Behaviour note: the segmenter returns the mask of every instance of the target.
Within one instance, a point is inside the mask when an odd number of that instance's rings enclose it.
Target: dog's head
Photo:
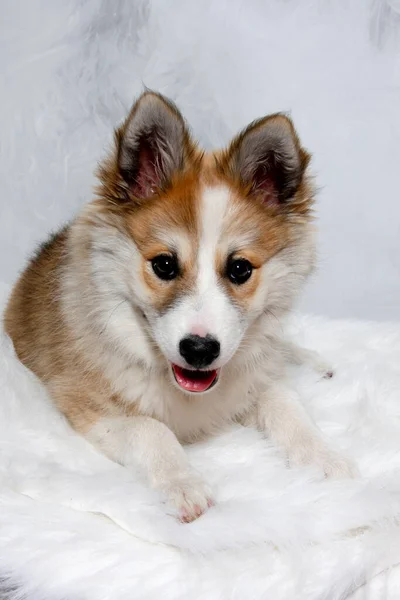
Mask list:
[[[188,393],[205,392],[217,384],[219,372],[232,358],[243,343],[250,326],[263,315],[268,314],[275,318],[289,309],[301,283],[313,268],[314,248],[310,231],[312,192],[305,173],[310,157],[302,148],[290,119],[279,113],[254,122],[235,138],[226,150],[209,155],[202,154],[192,140],[182,116],[174,105],[158,94],[146,92],[137,101],[123,126],[116,133],[116,151],[101,169],[100,199],[92,204],[92,212],[97,218],[94,236],[101,236],[102,262],[97,260],[96,269],[101,275],[100,293],[114,294],[130,304],[133,319],[143,314],[143,326],[168,362],[176,384]],[[139,342],[133,338],[130,342],[133,350]],[[117,332],[122,337],[124,333],[122,323]]]

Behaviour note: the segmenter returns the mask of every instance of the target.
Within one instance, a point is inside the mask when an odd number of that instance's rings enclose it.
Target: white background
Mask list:
[[[400,320],[400,0],[152,0],[85,0],[0,0],[1,13],[0,26],[0,286],[12,283],[35,244],[70,217],[90,197],[94,180],[92,172],[110,140],[112,131],[144,84],[171,96],[184,112],[199,139],[207,147],[220,145],[252,119],[274,111],[291,111],[304,145],[314,154],[313,169],[319,189],[318,204],[320,263],[318,273],[307,289],[300,306],[304,310],[329,316]]]

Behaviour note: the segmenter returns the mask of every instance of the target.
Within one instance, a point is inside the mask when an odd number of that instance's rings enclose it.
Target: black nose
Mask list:
[[[179,350],[181,355],[188,364],[198,369],[207,367],[220,355],[220,344],[216,339],[209,335],[205,337],[201,337],[197,335],[189,335],[181,340],[179,344]]]

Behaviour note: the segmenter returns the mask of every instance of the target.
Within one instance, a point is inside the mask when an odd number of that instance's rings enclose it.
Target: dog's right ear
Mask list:
[[[191,140],[190,135],[182,115],[174,104],[159,94],[147,91],[137,100],[125,122],[116,132],[117,154],[117,169],[127,188],[130,198],[139,200],[148,198],[161,190],[166,188],[173,174],[185,168],[186,163],[195,150],[195,146]]]

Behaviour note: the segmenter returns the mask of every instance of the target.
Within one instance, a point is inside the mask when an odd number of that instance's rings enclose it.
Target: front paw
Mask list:
[[[177,509],[179,518],[183,522],[188,523],[198,518],[210,507],[214,504],[212,493],[210,488],[197,473],[193,472],[187,473],[179,473],[175,475],[166,483],[162,487],[162,491],[166,496],[169,503]]]
[[[332,365],[327,362],[316,352],[309,350],[305,356],[305,362],[308,363],[311,368],[318,374],[322,377],[327,379],[332,378],[334,374],[334,369],[333,371]]]
[[[320,468],[324,473],[325,477],[330,478],[337,479],[356,478],[359,474],[357,467],[352,461],[338,452],[322,446],[318,447],[308,446],[303,446],[298,448],[290,454],[289,458],[290,464],[294,465],[310,466],[314,465]]]
[[[320,463],[326,477],[336,479],[344,479],[355,478],[359,476],[359,472],[357,466],[349,459],[338,452],[328,451],[322,458]]]
[[[315,372],[325,379],[329,379],[333,377],[334,373],[332,366],[328,363],[320,359],[316,359],[313,363],[312,367]]]

